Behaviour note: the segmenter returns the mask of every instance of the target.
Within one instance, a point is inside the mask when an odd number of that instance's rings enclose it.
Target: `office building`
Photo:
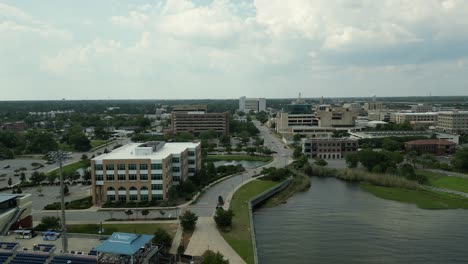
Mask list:
[[[32,212],[32,196],[29,194],[0,194],[0,235],[6,235],[9,230],[24,229],[28,229],[33,227]]]
[[[99,204],[116,201],[125,202],[146,202],[163,200],[168,198],[168,191],[170,187],[179,184],[199,171],[201,167],[201,144],[188,142],[169,143],[161,142],[149,142],[145,143],[131,143],[121,147],[109,153],[91,159],[92,189],[93,204]]]
[[[302,152],[309,157],[313,158],[326,159],[340,159],[351,153],[354,153],[358,151],[358,142],[356,139],[346,138],[308,138],[302,140]]]
[[[382,110],[383,108],[383,103],[381,102],[371,101],[373,102],[368,102],[364,104],[364,109],[365,111],[378,110]]]
[[[436,129],[447,133],[456,134],[468,134],[468,111],[461,111],[456,110],[452,111],[446,111],[438,113],[438,120]]]
[[[359,111],[352,111],[351,109],[344,107],[336,107],[328,105],[319,105],[316,110],[315,115],[317,118],[319,127],[354,127],[356,120],[359,115]]]
[[[415,105],[411,105],[411,111],[414,113],[418,113],[433,112],[433,107],[432,105],[424,104],[417,104]]]
[[[219,113],[207,113],[207,105],[178,105],[174,106],[171,114],[171,123],[172,133],[176,134],[184,132],[195,134],[197,134],[211,130],[221,134],[228,135],[229,133],[229,112]]]
[[[440,156],[451,155],[455,153],[456,147],[455,143],[447,140],[441,139],[429,139],[425,140],[418,140],[410,141],[405,143],[405,148],[406,152],[415,151],[420,154],[425,153],[434,154],[432,155]]]
[[[401,112],[399,113],[394,113],[392,118],[396,124],[402,124],[406,122],[407,122],[414,128],[428,128],[429,126],[433,126],[437,125],[438,119],[438,113],[434,112],[412,113],[405,112]]]
[[[245,113],[249,113],[251,111],[258,112],[262,111],[266,111],[266,99],[264,98],[247,98],[244,96],[239,98],[239,111],[241,111]]]

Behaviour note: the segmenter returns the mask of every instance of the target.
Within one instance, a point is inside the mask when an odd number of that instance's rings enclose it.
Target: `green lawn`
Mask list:
[[[244,259],[247,264],[254,263],[253,247],[250,229],[250,221],[248,205],[246,202],[255,196],[278,184],[277,182],[269,181],[255,180],[241,187],[234,195],[229,208],[234,211],[235,215],[234,217],[231,231],[226,233],[222,232],[221,233],[224,238],[239,255]]]
[[[261,161],[268,162],[272,160],[272,157],[268,156],[260,156],[242,155],[211,155],[207,156],[207,161],[237,161],[241,160],[254,161]]]
[[[416,190],[397,188],[376,186],[366,183],[361,183],[361,187],[380,198],[402,202],[416,204],[419,208],[426,209],[454,209],[461,208],[468,209],[468,198],[457,195],[425,190]]]
[[[63,171],[65,175],[67,174],[71,174],[75,172],[77,170],[84,167],[88,166],[86,162],[84,161],[77,161],[79,162],[72,163],[67,165],[63,167]],[[49,174],[56,173],[58,176],[59,170],[58,168],[48,173]]]
[[[468,179],[453,177],[448,176],[438,173],[431,172],[425,171],[417,171],[418,174],[422,174],[426,176],[427,176],[430,185],[435,187],[447,189],[464,192],[468,193]]]
[[[177,230],[178,224],[170,223],[165,223],[157,224],[153,223],[149,224],[107,224],[103,223],[104,234],[109,235],[115,232],[121,232],[143,234],[148,234],[152,235],[157,228],[161,228],[166,230],[173,238]],[[78,224],[76,225],[67,225],[67,231],[70,233],[98,234],[99,224]]]
[[[93,149],[102,145],[106,144],[109,141],[105,140],[91,140],[91,144],[90,142],[92,149]]]

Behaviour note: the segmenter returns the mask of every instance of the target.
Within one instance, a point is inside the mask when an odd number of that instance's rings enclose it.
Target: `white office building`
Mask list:
[[[245,113],[247,113],[251,111],[258,112],[262,111],[266,111],[266,99],[264,98],[247,98],[244,96],[239,98],[239,111],[241,111]]]

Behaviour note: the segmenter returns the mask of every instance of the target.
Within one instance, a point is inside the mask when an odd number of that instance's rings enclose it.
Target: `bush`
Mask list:
[[[65,208],[68,209],[86,209],[90,208],[93,204],[92,203],[92,197],[90,196],[84,198],[65,203]],[[60,202],[56,202],[45,206],[44,209],[45,210],[56,210],[61,209],[61,205]]]
[[[180,223],[182,227],[184,232],[189,232],[194,230],[196,225],[197,219],[198,221],[198,216],[197,216],[193,213],[191,211],[187,211],[181,216],[180,217]]]
[[[224,259],[224,256],[220,253],[219,252],[215,253],[211,251],[207,250],[203,255],[203,262],[202,260],[201,264],[229,264],[229,260]]]
[[[168,247],[170,248],[172,244],[172,238],[169,233],[165,230],[161,228],[157,228],[154,233],[153,243],[157,245],[161,245],[161,244],[168,248]]]
[[[60,227],[60,218],[52,216],[44,216],[41,220],[41,222],[35,229],[39,231],[53,230],[61,228]]]
[[[230,210],[225,210],[222,208],[218,208],[214,217],[214,219],[218,227],[225,230],[227,228],[232,226],[232,219],[234,215],[233,211],[229,209]]]

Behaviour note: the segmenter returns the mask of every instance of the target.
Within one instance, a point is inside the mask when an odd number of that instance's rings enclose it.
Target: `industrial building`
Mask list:
[[[179,184],[199,171],[201,167],[201,143],[183,142],[172,143],[160,142],[149,142],[145,143],[131,143],[121,147],[109,153],[91,159],[92,189],[93,204],[99,204],[116,201],[125,202],[146,202],[163,200],[168,198],[168,191],[171,186]]]

